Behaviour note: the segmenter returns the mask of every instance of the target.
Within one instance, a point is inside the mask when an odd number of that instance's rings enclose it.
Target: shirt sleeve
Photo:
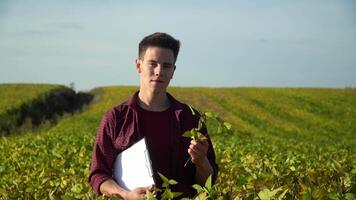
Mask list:
[[[209,146],[207,154],[207,157],[213,169],[212,182],[214,185],[215,183],[217,178],[218,172],[218,166],[216,163],[216,157],[215,152],[213,148],[212,142],[208,134],[208,131],[205,123],[203,123],[203,125],[201,129],[200,128],[200,132],[204,134],[207,138],[207,139]],[[201,115],[197,110],[193,108],[196,114],[195,117],[196,122],[197,120],[197,125],[199,120],[199,119]]]
[[[208,139],[209,149],[208,147],[207,157],[213,169],[212,182],[214,185],[215,183],[217,178],[218,172],[218,165],[216,164],[216,160],[215,151],[214,151],[212,143],[207,131],[206,125],[204,124],[201,130],[201,131]]]
[[[93,189],[97,194],[101,195],[100,189],[100,185],[105,181],[112,178],[112,168],[114,160],[117,154],[117,150],[115,148],[113,144],[113,136],[115,132],[115,114],[112,109],[105,114],[100,123],[99,129],[98,129],[93,149],[91,166],[90,170],[89,181]]]

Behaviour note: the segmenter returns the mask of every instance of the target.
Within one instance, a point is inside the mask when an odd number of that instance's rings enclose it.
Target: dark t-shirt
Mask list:
[[[170,158],[172,157],[170,152],[172,152],[170,144],[171,138],[171,134],[169,125],[170,123],[169,115],[170,117],[169,109],[161,112],[148,111],[140,107],[138,109],[138,115],[141,122],[140,127],[146,139],[147,144],[149,151],[150,158],[152,163],[152,167],[156,184],[161,185],[161,181],[159,177],[157,171],[167,177],[171,174],[169,170],[170,168],[171,162]]]

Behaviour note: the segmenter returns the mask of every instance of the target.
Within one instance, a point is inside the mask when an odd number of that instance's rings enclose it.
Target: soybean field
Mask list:
[[[189,88],[172,87],[167,91],[181,101],[193,106],[201,112],[212,112],[233,127],[229,130],[221,128],[219,123],[212,120],[207,122],[209,132],[217,157],[219,168],[218,180],[209,193],[211,199],[354,199],[356,191],[356,89],[297,88]],[[92,149],[97,129],[102,116],[110,108],[128,99],[139,87],[114,86],[95,88],[89,92],[93,97],[90,103],[84,106],[78,111],[60,115],[56,122],[44,128],[32,129],[21,129],[15,133],[1,136],[0,141],[0,199],[105,199],[105,197],[95,195],[88,182]],[[21,86],[0,85],[0,113],[12,113],[6,110],[20,109],[23,103],[34,101],[41,91],[45,93],[56,87],[63,86],[32,85],[33,89],[21,90]],[[22,94],[30,98],[13,97]]]

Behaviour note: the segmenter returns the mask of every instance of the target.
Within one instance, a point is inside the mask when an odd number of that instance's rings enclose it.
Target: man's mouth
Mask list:
[[[162,83],[165,81],[159,80],[151,80],[151,82],[155,82]]]

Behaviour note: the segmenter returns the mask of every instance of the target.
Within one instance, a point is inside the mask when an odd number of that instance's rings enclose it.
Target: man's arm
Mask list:
[[[112,166],[118,152],[115,148],[112,141],[113,141],[112,135],[115,131],[115,117],[114,112],[110,111],[104,115],[102,119],[96,136],[96,140],[94,144],[93,149],[91,165],[89,177],[89,181],[93,189],[97,194],[101,195],[100,188],[101,184],[107,180],[112,178]]]
[[[115,148],[113,144],[113,134],[116,132],[115,127],[116,120],[114,112],[111,110],[105,114],[101,122],[96,136],[96,140],[94,144],[89,181],[95,192],[100,195],[103,194],[106,196],[115,197],[119,197],[130,200],[133,199],[138,199],[145,196],[146,190],[148,188],[137,188],[132,191],[127,191],[118,185],[112,178],[112,167],[116,157],[119,152]]]
[[[194,163],[196,167],[196,171],[195,178],[197,182],[201,185],[204,185],[206,180],[210,175],[213,176],[214,171],[212,166],[207,157],[207,153],[209,148],[209,144],[207,140],[192,140],[190,145],[188,151],[192,159],[193,164]]]

